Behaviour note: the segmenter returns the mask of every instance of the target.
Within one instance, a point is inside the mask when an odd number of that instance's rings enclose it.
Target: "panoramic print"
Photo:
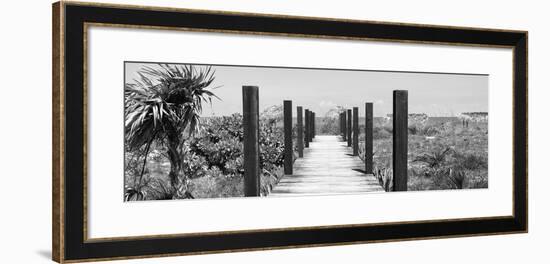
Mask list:
[[[488,188],[488,74],[402,72],[370,70],[327,69],[135,62],[124,62],[124,109],[124,201],[245,197],[275,197],[317,195],[334,195],[410,191],[449,190]]]

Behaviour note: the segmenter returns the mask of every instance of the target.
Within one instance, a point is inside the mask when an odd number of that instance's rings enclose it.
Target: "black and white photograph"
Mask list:
[[[546,259],[550,236],[550,200],[547,153],[550,148],[548,69],[550,54],[549,16],[545,1],[474,1],[446,2],[431,0],[343,1],[283,0],[273,1],[135,0],[9,1],[2,9],[3,32],[2,127],[2,214],[0,263],[47,263],[264,264],[305,263],[324,264],[405,263],[409,264],[528,263]]]
[[[476,73],[386,71],[382,69],[333,69],[201,64],[180,62],[163,63],[125,61],[124,69],[124,133],[124,201],[253,197],[273,197],[360,194],[406,191],[447,191],[488,188],[488,100],[489,75]]]

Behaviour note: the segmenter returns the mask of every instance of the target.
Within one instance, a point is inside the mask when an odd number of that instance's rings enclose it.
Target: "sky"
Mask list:
[[[221,100],[214,99],[211,105],[204,105],[202,116],[221,116],[242,112],[242,86],[250,85],[259,87],[260,111],[272,105],[282,105],[283,100],[292,100],[293,107],[302,106],[315,112],[320,117],[336,106],[342,106],[346,108],[359,107],[359,114],[364,113],[364,102],[373,102],[374,116],[385,116],[392,113],[392,90],[408,90],[409,102],[409,113],[425,113],[431,116],[455,116],[462,112],[488,112],[488,75],[425,73],[393,72],[375,71],[378,69],[358,70],[311,69],[211,65],[215,72],[215,81],[211,84],[212,90]],[[125,62],[125,83],[131,83],[140,78],[136,73],[144,66],[157,66],[153,64]]]

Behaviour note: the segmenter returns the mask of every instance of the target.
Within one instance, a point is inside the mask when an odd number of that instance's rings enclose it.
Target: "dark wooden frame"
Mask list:
[[[53,217],[52,254],[54,260],[65,263],[92,260],[104,260],[236,251],[361,243],[404,240],[527,232],[527,31],[469,28],[332,19],[282,16],[178,9],[65,2],[53,4],[53,149]],[[85,114],[87,110],[85,82],[86,78],[85,54],[86,40],[85,27],[90,23],[131,27],[223,32],[246,34],[402,42],[513,48],[513,157],[513,215],[478,218],[435,220],[381,224],[368,224],[223,232],[214,233],[122,238],[99,240],[86,239],[86,164],[85,159],[87,142]],[[309,133],[311,128],[306,126],[305,133]],[[309,121],[306,110],[305,121]]]

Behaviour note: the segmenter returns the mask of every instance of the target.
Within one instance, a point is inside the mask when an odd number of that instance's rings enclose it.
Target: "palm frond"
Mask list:
[[[143,67],[138,73],[139,79],[130,84],[125,84],[125,129],[126,141],[131,149],[138,148],[150,140],[153,135],[162,138],[163,134],[156,131],[174,130],[170,133],[181,134],[187,129],[190,135],[198,131],[203,102],[211,103],[213,97],[222,100],[208,88],[215,79],[215,71],[210,66],[198,68],[192,65],[181,65],[159,64],[155,67],[149,66]]]

